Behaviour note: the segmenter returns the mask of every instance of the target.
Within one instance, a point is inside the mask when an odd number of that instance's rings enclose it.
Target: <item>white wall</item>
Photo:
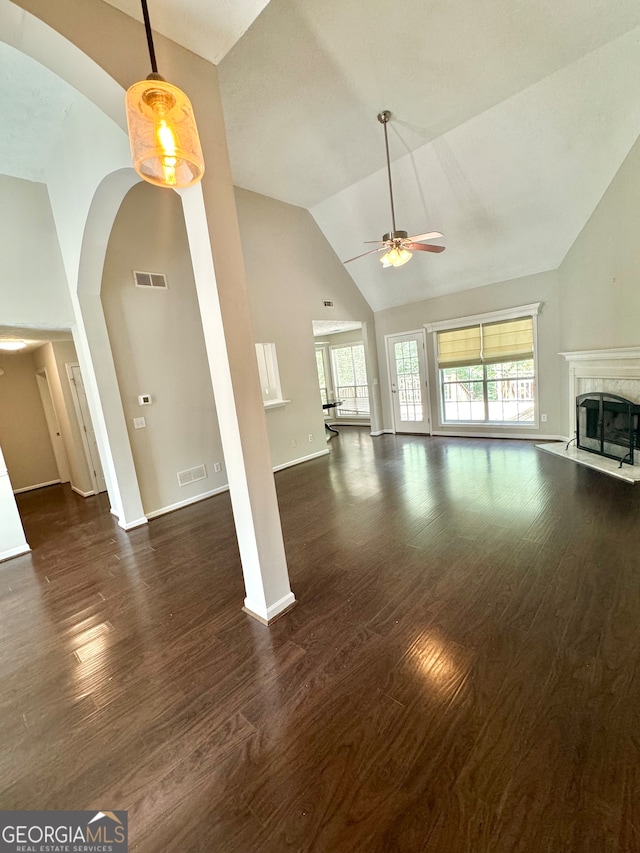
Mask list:
[[[73,314],[52,212],[46,185],[0,175],[0,256],[2,260],[2,275],[0,279],[0,304],[2,311],[0,321],[4,325],[20,325],[53,328],[67,328],[73,323]]]

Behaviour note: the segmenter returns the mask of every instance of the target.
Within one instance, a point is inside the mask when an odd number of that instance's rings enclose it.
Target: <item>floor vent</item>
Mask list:
[[[133,271],[134,281],[136,287],[151,289],[168,289],[166,275],[162,273],[156,273],[137,271]]]
[[[187,470],[176,473],[177,475],[179,486],[184,486],[196,481],[208,478],[207,477],[207,473],[205,465],[203,464]]]

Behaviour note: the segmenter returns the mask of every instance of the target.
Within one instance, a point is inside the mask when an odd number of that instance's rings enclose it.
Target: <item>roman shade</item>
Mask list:
[[[534,338],[533,317],[529,316],[515,319],[441,331],[437,332],[437,342],[438,364],[440,368],[447,368],[485,363],[487,364],[532,359],[534,351]]]

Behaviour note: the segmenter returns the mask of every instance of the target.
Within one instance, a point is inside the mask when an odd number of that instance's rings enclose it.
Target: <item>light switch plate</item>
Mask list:
[[[133,418],[133,424],[135,429],[139,429],[147,427],[146,426],[146,421],[144,417]]]

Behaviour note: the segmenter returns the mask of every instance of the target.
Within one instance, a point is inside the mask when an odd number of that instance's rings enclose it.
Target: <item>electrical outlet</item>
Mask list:
[[[216,473],[220,473],[222,469],[221,463],[215,463],[214,466],[214,472]]]
[[[541,414],[540,419],[541,417],[541,422],[546,423],[547,421],[547,414]]]
[[[292,439],[291,444],[292,447],[297,447],[297,443],[296,439]]]
[[[135,429],[139,429],[147,427],[146,426],[146,422],[144,417],[133,418],[133,424]]]
[[[313,434],[309,434],[308,437],[309,444],[310,442],[311,444],[314,440],[314,438]]]

